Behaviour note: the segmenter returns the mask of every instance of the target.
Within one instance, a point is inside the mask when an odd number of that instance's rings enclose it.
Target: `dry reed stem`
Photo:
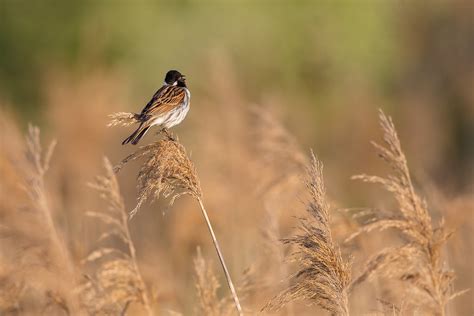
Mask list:
[[[161,196],[166,198],[170,197],[169,205],[171,206],[177,198],[183,195],[190,195],[198,202],[209,231],[220,262],[222,267],[238,313],[242,316],[242,309],[222,253],[219,246],[217,239],[202,200],[202,193],[198,176],[193,163],[188,157],[184,146],[172,137],[172,135],[167,134],[164,138],[151,144],[141,147],[135,152],[131,154],[124,159],[113,169],[116,172],[120,171],[127,163],[143,157],[145,160],[140,169],[137,178],[138,195],[136,207],[130,213],[130,219],[134,216],[145,201],[149,199],[153,201],[157,200]]]
[[[127,252],[117,248],[100,247],[92,252],[84,259],[83,263],[101,262],[95,278],[89,278],[81,289],[90,311],[110,312],[123,314],[131,302],[137,301],[142,303],[148,315],[153,315],[148,293],[137,263],[136,252],[131,236],[128,224],[128,217],[118,183],[111,164],[105,157],[104,164],[106,175],[97,177],[95,182],[89,185],[98,191],[103,199],[108,202],[108,206],[103,212],[88,212],[87,215],[97,219],[109,226],[109,230],[103,233],[99,238],[100,242],[113,238],[119,240],[127,247]]]
[[[331,235],[330,224],[329,206],[326,200],[321,161],[320,163],[312,153],[311,164],[308,169],[308,176],[306,184],[311,198],[307,206],[307,211],[310,217],[300,219],[300,226],[301,234],[282,240],[286,244],[293,245],[296,249],[289,260],[299,264],[299,271],[291,277],[291,286],[272,299],[263,309],[268,310],[278,310],[290,301],[297,300],[308,300],[335,315],[349,315],[348,296],[348,289],[351,279],[351,263],[343,260],[339,247],[333,240]]]
[[[224,260],[223,254],[222,253],[210,221],[202,201],[201,198],[197,198],[199,204],[209,230],[215,248],[226,278],[228,285],[232,295],[233,301],[234,299],[235,306],[239,315],[243,315],[242,308],[233,283],[229,272]]]
[[[393,173],[386,177],[362,175],[354,176],[353,179],[359,179],[365,182],[381,184],[385,190],[392,194],[397,202],[398,206],[397,210],[380,212],[365,210],[364,215],[369,217],[356,232],[347,239],[350,240],[362,234],[375,230],[385,230],[391,228],[398,230],[407,241],[403,246],[395,248],[385,248],[368,260],[365,269],[352,283],[351,287],[356,286],[377,272],[381,274],[398,279],[413,286],[419,295],[417,303],[419,306],[421,298],[427,308],[438,315],[445,315],[446,306],[449,301],[464,292],[451,293],[455,276],[454,272],[446,267],[441,257],[442,249],[452,233],[446,229],[444,219],[434,229],[426,201],[422,200],[416,193],[413,185],[405,156],[401,148],[400,142],[391,118],[380,111],[379,115],[381,128],[384,134],[385,147],[373,142],[379,156],[390,166]]]

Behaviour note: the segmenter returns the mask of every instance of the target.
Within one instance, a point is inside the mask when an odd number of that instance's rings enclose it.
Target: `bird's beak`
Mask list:
[[[186,80],[186,76],[183,75],[181,78],[184,82]]]

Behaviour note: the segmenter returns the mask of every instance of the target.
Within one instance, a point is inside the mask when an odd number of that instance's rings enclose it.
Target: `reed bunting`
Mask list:
[[[154,94],[152,98],[140,113],[135,115],[136,119],[140,121],[139,127],[127,138],[122,143],[122,145],[129,143],[136,145],[152,126],[159,126],[166,130],[182,122],[189,110],[191,94],[186,85],[186,81],[185,76],[178,71],[174,70],[169,70],[166,75],[163,86]]]

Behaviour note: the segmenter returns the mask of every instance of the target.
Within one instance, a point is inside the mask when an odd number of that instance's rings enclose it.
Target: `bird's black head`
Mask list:
[[[175,70],[172,70],[168,71],[165,77],[165,83],[169,85],[178,85],[176,86],[186,87],[185,80],[186,80],[184,75],[182,75],[179,71]]]

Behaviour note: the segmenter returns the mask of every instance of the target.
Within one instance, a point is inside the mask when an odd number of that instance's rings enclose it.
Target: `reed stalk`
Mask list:
[[[220,249],[220,247],[210,221],[208,215],[201,198],[197,198],[198,202],[209,231],[215,248],[221,265],[223,269],[226,279],[228,285],[232,295],[233,301],[234,299],[235,306],[239,315],[243,315],[242,309],[234,286],[229,272],[227,267],[225,263],[223,255]]]

